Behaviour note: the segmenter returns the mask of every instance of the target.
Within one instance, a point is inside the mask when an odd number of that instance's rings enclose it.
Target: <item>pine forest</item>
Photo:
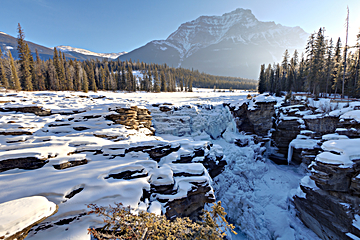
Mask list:
[[[359,79],[360,57],[360,34],[357,35],[357,42],[356,46],[348,46],[345,41],[345,47],[339,37],[336,41],[325,37],[325,28],[320,28],[317,33],[312,33],[309,37],[306,45],[305,52],[300,55],[296,49],[291,58],[290,53],[286,50],[283,56],[282,62],[266,65],[261,65],[258,89],[260,93],[266,92],[275,93],[279,96],[282,91],[290,92],[304,92],[313,94],[317,97],[336,96],[360,97],[360,84]]]
[[[149,64],[137,61],[123,61],[93,60],[79,61],[75,59],[67,59],[63,53],[55,48],[53,58],[45,61],[40,59],[37,50],[35,56],[32,55],[26,42],[23,30],[19,23],[18,28],[18,46],[19,60],[14,60],[10,51],[2,53],[0,47],[0,82],[1,86],[7,89],[33,91],[54,90],[84,91],[84,92],[101,90],[118,91],[116,90],[129,91],[164,92],[183,91],[192,91],[192,86],[205,88],[228,89],[255,89],[258,82],[254,80],[232,77],[225,77],[215,76],[188,69],[170,67],[165,64],[161,65],[157,64]],[[133,71],[139,71],[143,77],[135,76]]]

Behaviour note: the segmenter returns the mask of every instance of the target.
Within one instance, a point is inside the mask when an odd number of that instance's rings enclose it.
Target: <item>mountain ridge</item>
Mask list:
[[[145,45],[119,57],[120,60],[138,60],[146,62],[152,62],[160,64],[166,63],[173,66],[180,67],[192,68],[212,74],[226,76],[226,75],[239,77],[256,78],[254,72],[258,75],[258,70],[263,62],[268,62],[279,61],[285,49],[293,50],[297,48],[303,48],[308,34],[299,27],[289,27],[273,22],[261,22],[252,14],[251,10],[239,8],[231,12],[218,16],[201,16],[194,20],[182,24],[164,40],[155,40],[151,41]],[[229,52],[240,54],[248,55],[237,60]],[[230,55],[228,64],[222,64],[214,58],[222,59],[220,61],[226,61],[226,55]],[[226,74],[227,70],[220,71],[218,66],[224,67],[234,65],[229,69],[229,74]],[[255,55],[259,55],[256,59],[248,56],[252,54],[247,48],[250,48]],[[265,52],[263,59],[261,57],[258,52],[260,50]],[[236,72],[236,65],[242,69]],[[216,53],[211,55],[211,51]]]
[[[87,50],[79,48],[75,48],[70,46],[65,46],[61,45],[56,47],[57,49],[62,51],[65,54],[66,58],[82,60],[97,59],[101,60],[105,58],[114,59],[127,52],[111,53],[97,53]],[[18,58],[17,45],[17,38],[14,37],[4,32],[0,31],[0,47],[3,52],[10,50],[14,58],[16,59]],[[31,52],[34,57],[35,55],[35,49],[37,49],[41,59],[46,60],[53,57],[53,48],[46,47],[29,41],[26,41],[28,44]]]
[[[105,58],[115,59],[122,55],[128,53],[124,51],[116,53],[98,53],[88,50],[81,48],[77,48],[69,46],[60,45],[56,47],[57,49],[63,51],[61,52],[66,52],[71,55],[72,55],[71,52],[74,52],[79,53],[85,55],[96,56],[100,57]]]

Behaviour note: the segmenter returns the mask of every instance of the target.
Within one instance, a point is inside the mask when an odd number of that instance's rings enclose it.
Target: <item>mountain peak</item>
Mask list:
[[[228,13],[225,13],[221,16],[230,15],[234,15],[239,14],[250,15],[255,16],[251,13],[253,12],[249,9],[238,8]]]
[[[302,29],[298,27],[289,27],[273,22],[263,22],[258,20],[249,9],[238,8],[230,12],[217,16],[201,16],[191,21],[181,24],[176,31],[169,35],[166,40],[156,40],[119,58],[122,60],[129,59],[136,59],[163,64],[164,63],[171,65],[181,67],[194,68],[211,74],[227,76],[238,76],[250,78],[257,78],[259,67],[263,62],[278,62],[286,48],[290,51],[297,49],[302,49],[306,42],[308,34]]]

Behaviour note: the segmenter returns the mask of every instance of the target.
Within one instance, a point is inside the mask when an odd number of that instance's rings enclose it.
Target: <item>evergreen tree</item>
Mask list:
[[[260,72],[259,81],[258,90],[260,94],[264,93],[266,91],[266,87],[265,80],[266,82],[265,75],[265,64],[263,64],[262,63]]]
[[[326,61],[326,81],[325,92],[327,96],[329,92],[330,94],[329,89],[330,83],[331,71],[333,68],[333,42],[331,38],[327,45],[326,52],[326,57],[325,55]]]
[[[59,81],[58,82],[58,77],[55,66],[54,67],[53,61],[49,60],[48,63],[48,82],[49,90],[53,90],[57,91],[60,90]]]
[[[190,77],[188,84],[188,92],[192,92],[193,90],[192,89],[193,81],[193,77],[191,74]]]
[[[148,76],[147,81],[148,79],[146,86],[146,91],[152,91],[152,77],[150,69],[149,68],[147,74]]]
[[[87,93],[89,89],[88,88],[89,84],[88,82],[88,78],[86,73],[87,72],[83,70],[82,73],[83,74],[82,79],[82,88],[83,92]]]
[[[0,61],[0,84],[5,88],[9,88],[9,85],[5,70],[5,68],[2,61]]]
[[[154,92],[160,92],[161,88],[160,80],[159,79],[158,75],[158,71],[156,67],[155,67],[154,71],[153,75],[154,73]]]
[[[136,91],[136,86],[134,76],[132,70],[132,68],[129,64],[127,71],[127,87],[128,91]]]
[[[0,85],[4,87],[5,88],[9,88],[9,84],[8,79],[6,75],[5,66],[4,67],[2,56],[3,56],[2,51],[0,46]]]
[[[341,74],[342,72],[342,67],[341,60],[342,62],[341,53],[341,40],[339,37],[335,47],[334,60],[334,69],[332,74],[334,79],[334,81],[332,87],[334,90],[335,95],[340,87],[340,85],[342,78]]]
[[[83,77],[82,69],[79,62],[77,61],[75,61],[75,77],[74,82],[76,92],[77,91],[81,91],[82,86],[81,81],[81,80]]]
[[[126,88],[126,78],[125,71],[125,67],[126,66],[122,65],[121,72],[121,85],[120,89],[123,90],[127,89]]]
[[[280,65],[278,64],[276,64],[275,69],[274,82],[275,86],[274,87],[276,96],[281,96],[281,92],[280,75]]]
[[[18,46],[17,48],[19,56],[20,70],[22,74],[21,77],[21,83],[23,90],[27,91],[31,91],[33,90],[32,79],[32,75],[30,71],[30,55],[27,44],[24,39],[25,37],[24,33],[19,22],[18,27],[18,37],[17,42],[18,40]]]
[[[36,58],[35,71],[34,69],[35,75],[35,79],[34,83],[35,89],[42,91],[46,90],[45,89],[45,78],[42,72],[42,71],[41,67],[42,63],[39,56],[37,49],[35,49],[36,53]]]
[[[167,91],[167,87],[165,78],[165,74],[163,70],[162,70],[160,74],[160,78],[161,86],[160,91],[165,92]]]
[[[290,57],[287,49],[286,49],[283,56],[283,60],[281,66],[281,79],[280,86],[279,86],[281,91],[288,91],[291,89],[286,89],[287,83],[287,76],[289,71],[288,67],[289,61],[289,57]]]
[[[10,61],[11,69],[11,82],[14,90],[19,91],[21,90],[21,86],[20,81],[17,75],[17,71],[16,69],[14,60],[10,51],[10,49],[8,52]]]

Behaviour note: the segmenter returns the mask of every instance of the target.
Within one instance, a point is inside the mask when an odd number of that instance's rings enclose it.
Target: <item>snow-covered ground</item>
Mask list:
[[[33,135],[9,136],[5,135],[0,137],[0,161],[11,158],[32,157],[51,161],[43,167],[35,170],[26,170],[14,169],[0,173],[0,203],[31,196],[43,196],[59,206],[59,212],[47,219],[53,225],[48,229],[30,232],[28,239],[50,239],[52,235],[59,239],[91,239],[87,232],[88,227],[101,224],[101,219],[82,214],[86,211],[86,204],[95,203],[99,205],[106,205],[121,201],[126,205],[143,208],[159,212],[159,202],[138,202],[144,189],[148,189],[150,180],[154,185],[170,181],[169,172],[181,171],[180,166],[172,166],[171,161],[177,158],[179,153],[166,156],[158,163],[149,159],[149,155],[141,152],[129,152],[123,157],[117,156],[124,153],[124,149],[141,144],[168,143],[182,145],[182,152],[190,151],[193,146],[209,141],[213,142],[219,151],[223,151],[228,164],[224,172],[214,179],[213,185],[217,199],[222,201],[230,219],[241,231],[241,239],[317,239],[316,235],[303,225],[295,215],[295,211],[290,199],[297,189],[300,181],[306,174],[302,167],[276,165],[262,156],[264,148],[254,142],[251,137],[237,131],[228,109],[223,103],[239,105],[250,100],[245,99],[249,93],[245,91],[225,92],[214,92],[209,89],[194,89],[193,93],[124,93],[102,92],[93,93],[67,92],[38,92],[2,93],[0,107],[25,105],[30,106],[41,106],[58,114],[47,116],[37,116],[31,113],[0,112],[0,132],[9,132],[21,129]],[[116,108],[131,106],[146,107],[153,113],[154,126],[157,131],[157,136],[148,136],[148,129],[143,128],[139,131],[128,129],[121,125],[115,125],[104,117]],[[187,118],[182,120],[189,125],[189,131],[177,136],[170,135],[171,131],[160,134],[166,117],[157,110],[159,105],[169,106],[178,108],[176,114]],[[127,180],[105,178],[110,174],[120,172],[127,169],[148,172],[150,177]],[[51,165],[74,161],[79,161],[88,160],[87,164],[61,170],[56,169]],[[198,165],[190,167],[183,165],[184,170],[198,173],[202,171]],[[189,188],[189,182],[179,183],[180,195]],[[233,143],[235,138],[250,144],[240,148]],[[65,218],[72,223],[63,225],[57,223]],[[71,197],[67,197],[73,190],[80,192]],[[73,127],[85,127],[89,129],[78,131]],[[95,136],[105,135],[115,137],[110,139]],[[69,118],[76,112],[75,119]],[[227,130],[218,134],[219,129]],[[93,154],[100,150],[103,154]],[[200,178],[209,178],[205,175]],[[94,118],[88,116],[100,116]]]

